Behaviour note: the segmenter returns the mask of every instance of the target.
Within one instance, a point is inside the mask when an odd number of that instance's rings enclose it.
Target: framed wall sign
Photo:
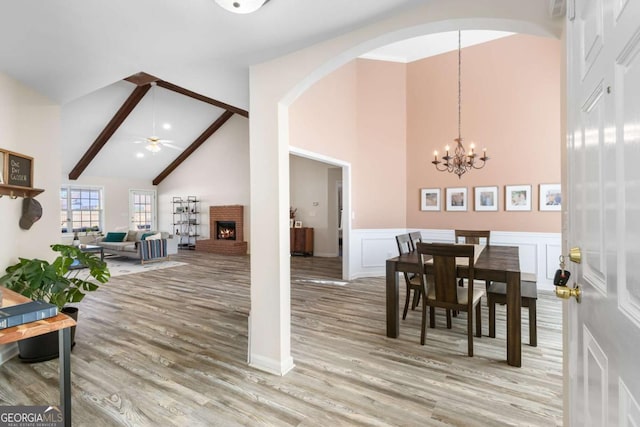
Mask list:
[[[5,183],[11,185],[26,187],[32,187],[33,169],[33,158],[28,156],[12,152],[8,152],[4,155],[8,158],[5,161],[6,172],[5,170],[6,179]]]
[[[467,187],[458,187],[456,188],[446,188],[446,211],[467,211]]]
[[[475,195],[474,202],[475,211],[498,211],[498,186],[487,186],[485,187],[475,187]]]
[[[531,211],[531,200],[532,194],[531,189],[531,185],[507,185],[505,188],[505,210],[510,211]]]
[[[561,209],[562,200],[561,185],[559,184],[540,184],[539,189],[539,211],[560,211]]]
[[[440,211],[440,188],[423,188],[420,193],[421,201],[421,211]]]

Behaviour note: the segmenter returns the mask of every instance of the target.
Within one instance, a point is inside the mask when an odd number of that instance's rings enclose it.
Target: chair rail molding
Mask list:
[[[424,242],[454,243],[455,239],[454,230],[424,229],[353,229],[350,245],[350,280],[367,277],[379,277],[385,275],[385,260],[397,256],[397,246],[395,240],[396,235],[413,231],[420,231]],[[523,279],[537,281],[538,288],[544,290],[553,290],[553,278],[555,271],[558,267],[558,259],[561,253],[561,233],[515,232],[491,231],[491,245],[518,246],[520,254],[520,266]]]

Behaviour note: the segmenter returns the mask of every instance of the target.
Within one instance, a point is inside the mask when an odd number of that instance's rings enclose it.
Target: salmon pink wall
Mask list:
[[[490,160],[484,169],[471,171],[459,178],[454,174],[437,172],[432,164],[434,150],[438,150],[441,155],[445,145],[453,146],[457,131],[457,52],[448,53],[407,64],[407,79],[407,228],[438,229],[470,228],[506,231],[561,232],[561,212],[539,212],[538,207],[538,184],[560,183],[561,173],[560,153],[561,147],[560,82],[561,44],[558,40],[525,35],[515,35],[508,37],[462,50],[462,135],[466,148],[471,141],[475,141],[477,149],[487,148]],[[527,212],[506,212],[504,208],[504,185],[532,184],[532,210]],[[473,212],[473,188],[477,186],[499,186],[499,210],[495,212]],[[469,207],[466,212],[444,212],[444,195],[446,187],[467,187]],[[439,212],[420,212],[420,188],[441,188],[443,209]]]
[[[485,169],[471,171],[460,179],[455,175],[436,171],[431,162],[434,150],[441,152],[446,144],[452,146],[457,133],[457,51],[406,64],[358,59],[347,64],[318,82],[298,99],[290,108],[290,142],[293,146],[352,163],[352,194],[353,228],[401,228],[426,229],[481,228],[502,231],[561,232],[560,212],[538,212],[538,185],[560,182],[560,86],[561,42],[555,39],[524,35],[515,35],[462,50],[462,135],[466,144],[475,140],[478,150],[487,147],[490,160]],[[426,212],[420,211],[420,188],[441,188],[443,201],[446,187],[466,187],[468,192],[468,210],[464,212]],[[532,210],[527,212],[507,212],[504,208],[504,185],[532,185]],[[499,210],[495,212],[473,212],[473,189],[477,186],[499,186]]]
[[[406,68],[403,64],[357,59],[342,67],[319,82],[303,94],[290,108],[290,145],[352,163],[352,228],[386,228],[403,227],[406,220],[406,176],[404,172],[406,148]]]

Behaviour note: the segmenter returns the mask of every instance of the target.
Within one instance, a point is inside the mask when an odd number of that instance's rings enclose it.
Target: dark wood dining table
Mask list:
[[[507,283],[507,364],[517,367],[521,367],[521,302],[519,252],[519,247],[488,245],[483,248],[474,265],[475,279],[502,282]],[[400,331],[399,288],[398,272],[419,273],[418,255],[416,251],[386,260],[386,301],[387,323],[387,336],[391,338],[398,338]],[[458,269],[458,277],[468,277],[468,267],[460,265]],[[429,269],[430,262],[425,268]]]

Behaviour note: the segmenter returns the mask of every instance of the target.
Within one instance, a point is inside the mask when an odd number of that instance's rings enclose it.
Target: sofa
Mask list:
[[[168,259],[170,255],[177,254],[178,244],[178,239],[166,232],[145,231],[131,230],[127,232],[109,232],[105,235],[96,239],[95,244],[102,247],[105,253],[115,255],[138,259],[143,263],[153,261],[164,260]]]

